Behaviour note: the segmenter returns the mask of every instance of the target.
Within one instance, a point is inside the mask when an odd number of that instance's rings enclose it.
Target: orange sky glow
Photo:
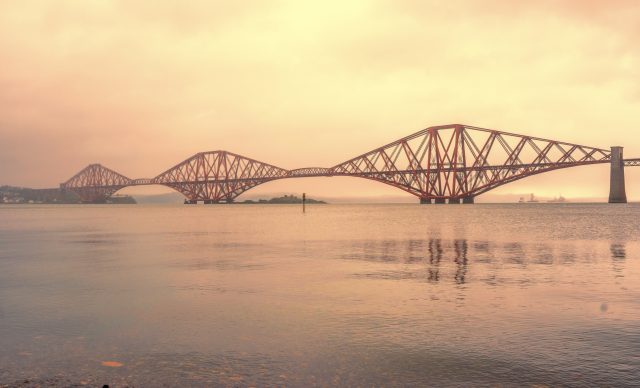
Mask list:
[[[100,163],[132,178],[154,176],[199,151],[224,149],[289,169],[310,166],[329,167],[428,126],[459,123],[600,147],[624,145],[626,157],[640,157],[640,22],[639,0],[441,1],[261,1],[93,0],[39,1],[1,1],[0,7],[0,184],[53,188],[90,163]],[[538,175],[495,189],[494,194],[534,192],[542,196],[601,197],[608,196],[608,165],[575,168]],[[246,193],[307,192],[316,196],[411,196],[397,189],[359,178],[311,178],[270,182]],[[627,168],[627,192],[630,200],[640,200],[640,168]]]

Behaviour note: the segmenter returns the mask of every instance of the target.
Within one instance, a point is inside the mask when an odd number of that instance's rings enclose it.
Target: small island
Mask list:
[[[242,202],[237,202],[240,204],[302,204],[302,199],[294,195],[285,195],[281,197],[272,198],[268,200],[260,199],[256,201],[252,200],[246,200]],[[310,204],[326,204],[325,201],[310,199],[312,198],[306,198],[305,203]]]

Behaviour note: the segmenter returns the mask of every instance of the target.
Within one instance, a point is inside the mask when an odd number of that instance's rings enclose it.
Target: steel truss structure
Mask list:
[[[640,166],[640,158],[638,159],[627,159],[624,161],[624,165],[627,166]]]
[[[240,194],[260,184],[276,179],[287,177],[289,173],[287,170],[226,151],[212,151],[199,153],[173,167],[154,178],[154,184],[162,184],[180,192],[191,201],[221,202],[219,201],[231,202]]]
[[[136,185],[135,181],[99,164],[90,164],[64,183],[60,185],[60,189],[70,190],[76,193],[81,199],[84,202],[98,203],[107,201],[106,199],[122,188],[129,186]]]
[[[63,184],[61,188],[74,191],[86,202],[101,202],[125,186],[157,184],[168,186],[183,194],[191,204],[202,200],[206,203],[233,202],[236,197],[257,185],[277,179],[322,176],[352,176],[374,180],[393,186],[417,196],[424,202],[472,202],[474,197],[497,187],[532,175],[563,168],[610,162],[611,154],[610,150],[458,124],[430,127],[329,168],[314,167],[289,170],[226,151],[200,152],[153,178],[131,179],[98,164],[90,165]],[[627,165],[640,165],[640,159],[625,160]]]

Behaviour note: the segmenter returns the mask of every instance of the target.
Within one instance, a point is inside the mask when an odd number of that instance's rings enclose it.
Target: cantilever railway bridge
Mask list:
[[[611,163],[610,202],[626,202],[624,182],[624,166],[639,166],[640,159],[623,159],[621,146],[604,149],[458,124],[430,127],[329,168],[317,167],[300,168],[289,170],[226,151],[200,152],[152,178],[132,179],[99,164],[91,164],[60,185],[61,189],[74,191],[84,203],[102,202],[119,190],[128,186],[160,184],[170,187],[186,196],[185,203],[232,203],[237,196],[260,184],[279,179],[305,177],[353,176],[378,181],[398,188],[419,197],[421,203],[474,203],[474,197],[500,186],[529,176],[563,168],[602,163]]]

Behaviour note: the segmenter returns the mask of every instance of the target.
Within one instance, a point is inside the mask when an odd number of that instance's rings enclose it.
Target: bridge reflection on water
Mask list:
[[[472,241],[464,239],[449,239],[431,238],[424,240],[411,239],[402,241],[394,240],[375,240],[353,241],[338,245],[341,252],[336,257],[343,260],[356,260],[377,263],[391,263],[407,265],[401,269],[379,269],[373,272],[355,274],[356,277],[376,279],[397,280],[413,279],[417,281],[438,282],[453,282],[460,285],[467,283],[469,268],[475,265],[481,265],[485,267],[481,276],[475,276],[474,280],[494,285],[501,281],[499,274],[502,266],[526,268],[533,266],[573,265],[581,262],[590,263],[596,260],[595,253],[590,250],[584,250],[574,245],[563,245],[539,243]],[[626,258],[626,244],[617,242],[610,244],[609,250],[614,272],[621,272],[621,268]],[[528,275],[525,283],[532,281]]]

